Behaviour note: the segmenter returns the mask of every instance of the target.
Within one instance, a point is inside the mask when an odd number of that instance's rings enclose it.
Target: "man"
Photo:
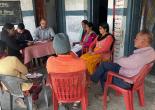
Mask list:
[[[86,69],[85,64],[83,60],[75,56],[70,54],[71,49],[69,40],[68,36],[62,33],[57,34],[54,38],[53,43],[53,47],[55,51],[57,56],[56,57],[52,56],[53,57],[48,58],[47,63],[47,67],[46,65],[48,73],[57,72],[55,73],[68,72],[74,72],[84,70]]]
[[[25,25],[23,23],[19,23],[16,31],[17,31],[16,35],[16,39],[18,44],[21,48],[24,48],[32,44],[33,42],[32,43],[33,39],[29,30],[25,29]]]
[[[55,34],[52,28],[47,26],[47,20],[45,19],[41,19],[40,24],[40,26],[35,30],[34,34],[34,38],[32,39],[37,40],[50,40],[51,39],[52,40]]]
[[[100,80],[101,84],[104,90],[104,83],[107,77],[107,73],[108,71],[112,71],[127,77],[131,77],[136,75],[141,70],[144,65],[151,62],[151,61],[155,60],[155,51],[151,46],[152,40],[153,42],[152,34],[149,32],[145,30],[144,30],[142,31],[141,31],[137,34],[135,39],[134,42],[134,46],[138,49],[134,50],[133,54],[127,57],[123,57],[117,60],[116,63],[112,63],[106,62],[101,63],[97,69],[91,77],[92,81],[97,82]],[[133,86],[129,84],[120,79],[114,77],[113,82],[114,83],[120,87],[127,89],[129,89]]]
[[[76,72],[84,70],[86,70],[85,62],[81,59],[70,53],[71,49],[69,40],[68,36],[62,33],[57,34],[54,38],[53,43],[53,47],[55,51],[57,56],[55,58],[54,56],[50,57],[47,61],[47,71],[49,74],[56,73],[61,73]],[[76,107],[76,104],[74,104],[74,107]]]

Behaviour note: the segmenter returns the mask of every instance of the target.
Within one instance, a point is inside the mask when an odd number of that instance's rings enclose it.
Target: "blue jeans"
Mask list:
[[[107,78],[107,75],[108,71],[112,71],[118,73],[121,67],[121,66],[115,63],[107,62],[103,62],[103,64],[102,62],[96,70],[91,77],[91,80],[97,83],[99,80],[103,89],[104,89],[104,84]],[[121,79],[114,77],[113,79],[113,83],[118,86],[125,89],[129,89],[133,86],[130,84],[125,82]]]

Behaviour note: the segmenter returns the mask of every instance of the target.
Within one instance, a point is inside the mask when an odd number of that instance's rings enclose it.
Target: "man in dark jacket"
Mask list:
[[[32,44],[33,42],[32,43],[33,39],[29,30],[25,29],[25,25],[23,23],[19,23],[16,31],[17,31],[16,35],[16,39],[18,44],[21,48],[24,48]]]

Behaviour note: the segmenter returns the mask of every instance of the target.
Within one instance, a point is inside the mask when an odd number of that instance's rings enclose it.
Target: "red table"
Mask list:
[[[27,47],[23,50],[24,58],[24,64],[26,64],[30,62],[33,58],[38,58],[43,57],[49,55],[51,55],[55,53],[53,47],[53,45],[51,41],[46,41],[48,42],[40,42],[36,43],[33,45]]]

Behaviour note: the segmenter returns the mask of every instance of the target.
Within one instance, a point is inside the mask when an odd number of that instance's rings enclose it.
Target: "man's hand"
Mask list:
[[[29,45],[27,46],[33,45],[33,41],[28,41],[27,45]]]

